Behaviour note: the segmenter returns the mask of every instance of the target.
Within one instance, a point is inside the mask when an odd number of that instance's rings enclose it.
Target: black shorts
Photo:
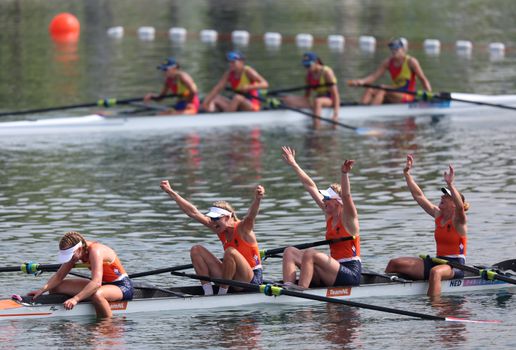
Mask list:
[[[438,265],[442,265],[433,262],[431,257],[427,256],[424,260],[424,279],[427,280],[429,279],[430,271],[432,268]],[[452,279],[460,279],[464,278],[464,271],[456,268],[452,268],[453,272],[453,276]],[[437,258],[444,259],[451,261],[456,262],[460,264],[465,264],[465,259],[463,258],[457,258],[449,257],[437,256]]]
[[[361,276],[361,260],[353,260],[349,261],[340,263],[340,267],[333,286],[356,286],[360,284]]]
[[[123,294],[122,302],[123,301],[127,300],[131,300],[133,299],[134,289],[132,280],[128,277],[124,277],[124,278],[118,281],[113,282],[105,283],[104,284],[114,285],[120,288]]]

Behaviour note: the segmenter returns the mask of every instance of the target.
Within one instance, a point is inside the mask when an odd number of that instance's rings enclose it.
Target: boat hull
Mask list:
[[[111,307],[114,315],[147,312],[177,312],[191,310],[198,310],[240,308],[256,305],[279,305],[317,303],[316,301],[282,295],[277,297],[272,297],[259,293],[249,293],[245,292],[222,295],[206,296],[190,294],[185,294],[181,296],[169,296],[160,289],[154,291],[147,289],[131,301],[112,302]],[[355,299],[377,297],[400,297],[425,295],[429,284],[425,281],[414,281],[412,282],[395,282],[369,283],[354,287],[337,287],[309,289],[304,293],[340,299]],[[0,300],[0,320],[9,320],[35,318],[88,316],[95,316],[95,310],[91,303],[87,302],[78,303],[72,310],[65,310],[61,302],[31,304],[12,300]],[[491,281],[476,277],[468,277],[464,279],[447,280],[442,282],[442,293],[466,293],[484,291],[507,291],[516,288],[516,285],[509,284],[501,281]],[[169,289],[178,293],[185,289],[202,293],[202,289],[198,287],[183,287]]]

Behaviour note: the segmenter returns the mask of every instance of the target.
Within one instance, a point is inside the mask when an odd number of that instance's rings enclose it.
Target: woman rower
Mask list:
[[[329,67],[323,64],[322,60],[313,52],[308,52],[303,55],[302,62],[307,71],[306,82],[307,88],[304,96],[284,96],[283,100],[285,104],[293,108],[311,108],[313,114],[320,117],[322,113],[322,108],[327,107],[333,107],[332,119],[336,121],[339,117],[340,101],[340,97],[336,78],[333,70]],[[319,127],[320,122],[318,118],[313,118],[313,124],[314,128]],[[312,91],[315,93],[313,97],[311,95]]]
[[[410,191],[414,199],[423,209],[427,213],[434,218],[435,224],[434,234],[438,257],[464,264],[465,260],[467,243],[467,223],[466,212],[469,208],[469,204],[465,202],[463,195],[459,193],[454,184],[455,173],[453,167],[449,164],[449,172],[444,172],[444,179],[448,188],[441,188],[442,193],[439,205],[432,204],[426,197],[410,173],[414,160],[413,155],[409,154],[403,172]],[[385,271],[389,273],[400,273],[416,280],[429,280],[428,296],[438,296],[441,292],[441,280],[459,279],[464,277],[464,272],[447,265],[434,264],[430,258],[423,259],[412,257],[401,257],[390,260]]]
[[[200,104],[197,87],[192,78],[189,74],[181,70],[179,63],[171,56],[156,68],[164,72],[165,80],[160,94],[149,93],[144,96],[144,101],[148,102],[154,99],[161,99],[165,97],[168,91],[169,91],[178,98],[178,100],[171,111],[167,111],[166,114],[186,114],[190,115],[197,114],[199,109]]]
[[[324,213],[326,221],[326,239],[334,239],[344,237],[354,236],[356,239],[330,244],[330,256],[313,248],[302,251],[291,246],[285,250],[283,257],[283,281],[287,286],[296,283],[296,268],[300,268],[299,287],[306,288],[310,286],[326,286],[359,285],[361,276],[360,244],[358,215],[350,191],[349,174],[354,164],[354,160],[346,160],[341,167],[341,184],[333,184],[326,190],[320,191],[314,182],[296,162],[294,150],[284,146],[282,156],[286,163],[294,170],[304,187]]]
[[[185,214],[207,227],[215,233],[223,244],[224,252],[223,261],[219,260],[213,253],[201,245],[194,245],[191,249],[190,253],[193,266],[198,275],[241,281],[256,284],[262,284],[262,268],[260,254],[256,237],[253,231],[256,215],[258,214],[260,202],[264,195],[265,191],[263,186],[258,185],[255,190],[255,197],[245,217],[239,220],[232,206],[227,201],[215,201],[207,214],[203,214],[192,204],[178,194],[170,185],[169,181],[163,180],[160,186],[178,205]],[[213,295],[213,288],[209,281],[201,281],[205,295]],[[219,285],[218,295],[227,294],[228,285]]]
[[[259,111],[261,107],[261,99],[258,92],[259,90],[268,88],[268,82],[253,68],[245,64],[245,58],[240,52],[232,51],[226,55],[229,67],[218,82],[204,99],[202,106],[207,112],[221,111],[225,112],[244,111]],[[231,88],[235,93],[231,100],[219,94],[229,84]]]
[[[94,306],[98,317],[111,317],[112,313],[109,302],[113,301],[128,300],[133,299],[133,285],[115,252],[109,247],[97,242],[87,241],[80,233],[71,231],[66,233],[59,242],[58,262],[62,264],[58,271],[54,274],[42,288],[28,293],[35,299],[45,292],[63,294],[73,296],[64,302],[65,309],[70,310],[79,302],[86,299],[90,300]],[[90,265],[91,275],[91,280],[80,278],[64,279],[70,271],[79,260]]]

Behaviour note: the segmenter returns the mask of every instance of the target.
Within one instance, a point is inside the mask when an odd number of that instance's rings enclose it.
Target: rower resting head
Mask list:
[[[60,251],[59,252],[58,259],[60,263],[64,263],[70,261],[77,251],[80,249],[79,256],[83,255],[81,250],[87,247],[87,243],[84,237],[78,232],[71,231],[66,233],[61,239],[59,243],[59,247]]]

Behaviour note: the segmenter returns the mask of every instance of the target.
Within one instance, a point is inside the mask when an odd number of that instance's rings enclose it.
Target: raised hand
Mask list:
[[[355,163],[355,160],[345,160],[341,167],[341,171],[344,175],[345,174],[350,172],[352,168]]]
[[[167,193],[169,193],[173,191],[168,180],[162,180],[160,184],[161,189]]]
[[[444,179],[447,184],[450,185],[453,183],[454,179],[454,169],[452,165],[450,163],[449,166],[449,172],[444,171]]]
[[[295,155],[295,150],[287,146],[282,146],[282,157],[287,164],[291,166],[295,165],[296,164]]]
[[[263,198],[264,194],[265,194],[265,190],[263,186],[262,185],[258,185],[255,190],[255,194],[256,198],[260,198],[259,199]]]
[[[403,171],[406,174],[408,174],[412,168],[413,166],[414,158],[412,154],[408,154],[407,156],[406,163],[405,167]]]

